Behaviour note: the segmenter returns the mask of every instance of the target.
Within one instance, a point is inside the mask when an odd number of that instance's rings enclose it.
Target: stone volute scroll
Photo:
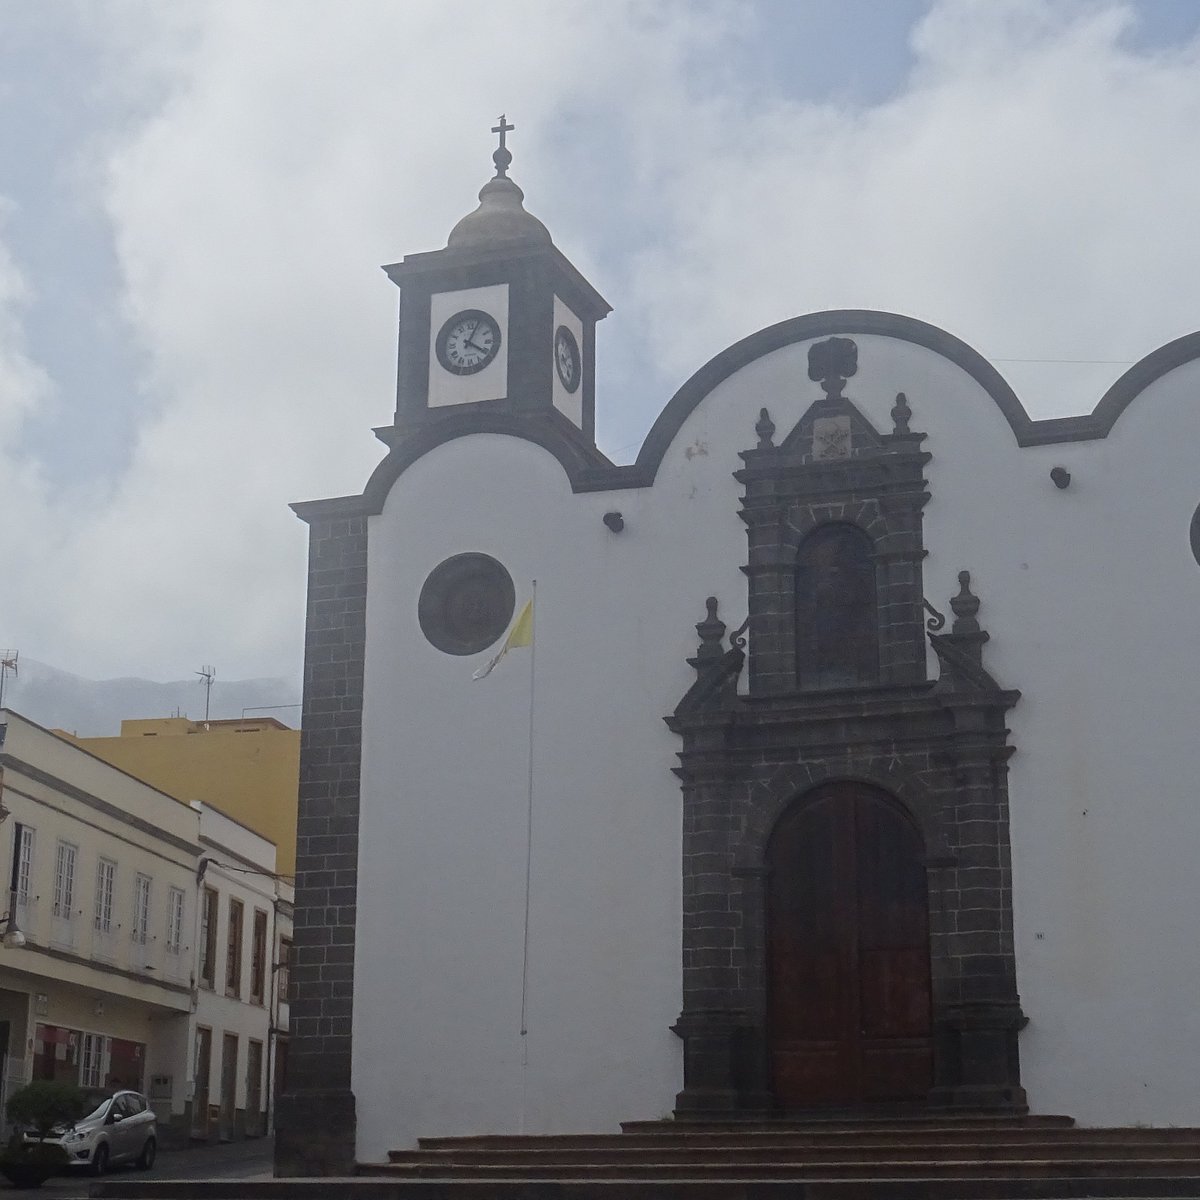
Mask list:
[[[940,693],[953,692],[989,692],[1007,695],[982,664],[983,647],[991,637],[982,627],[977,617],[982,603],[971,589],[971,576],[967,570],[958,573],[959,592],[949,601],[954,617],[949,634],[933,632],[932,625],[928,636],[939,660],[940,672],[936,690]],[[1013,704],[1019,693],[1011,693]]]
[[[687,661],[697,673],[696,681],[681,700],[675,711],[674,717],[703,710],[726,710],[737,704],[736,684],[745,660],[744,638],[734,637],[732,646],[727,649],[723,645],[727,627],[718,615],[718,599],[710,595],[706,601],[706,617],[695,626],[700,639],[696,654]],[[668,725],[672,725],[672,718],[667,718]]]

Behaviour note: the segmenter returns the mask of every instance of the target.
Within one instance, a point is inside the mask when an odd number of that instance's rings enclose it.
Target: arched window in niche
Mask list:
[[[816,527],[800,545],[797,558],[795,600],[797,686],[801,688],[838,688],[877,682],[879,675],[878,627],[875,569],[872,540],[854,525],[834,523]]]

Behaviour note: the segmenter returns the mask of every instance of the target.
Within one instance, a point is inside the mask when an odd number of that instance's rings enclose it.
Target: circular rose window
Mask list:
[[[432,571],[422,588],[418,606],[418,619],[425,636],[438,650],[455,655],[471,655],[488,648],[504,634],[512,618],[515,606],[515,589],[509,573],[497,560],[480,553],[465,553],[445,560]]]

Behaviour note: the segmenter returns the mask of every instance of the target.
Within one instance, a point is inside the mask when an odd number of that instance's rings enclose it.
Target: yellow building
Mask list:
[[[73,738],[84,749],[183,801],[199,800],[215,806],[276,844],[279,873],[294,876],[300,733],[269,717],[202,722],[181,718],[123,720],[118,737]]]

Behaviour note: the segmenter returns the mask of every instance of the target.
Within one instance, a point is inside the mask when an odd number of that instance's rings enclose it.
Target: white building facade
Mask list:
[[[299,847],[292,1087],[284,1102],[278,1166],[285,1173],[336,1171],[433,1134],[612,1131],[626,1118],[706,1118],[902,1106],[942,1110],[1067,1113],[1086,1125],[1199,1124],[1200,960],[1195,951],[1200,813],[1189,754],[1200,644],[1179,632],[1178,610],[1200,594],[1200,483],[1192,461],[1200,430],[1200,334],[1174,341],[1130,369],[1084,417],[1034,422],[994,367],[954,336],[908,317],[857,311],[814,314],[768,328],[719,353],[665,406],[633,466],[612,466],[594,446],[594,325],[608,309],[524,211],[500,151],[497,175],[445,248],[387,269],[402,289],[400,390],[388,454],[360,496],[297,505],[312,533]],[[474,682],[535,590],[535,653],[513,650],[487,678]]]
[[[275,844],[210,805],[194,800],[190,806],[198,812],[200,851],[196,940],[196,1002],[190,1023],[191,1087],[185,1115],[191,1137],[206,1140],[260,1136],[269,1131],[278,1047],[287,1037],[286,1000],[281,998],[279,972],[285,971],[291,928],[290,885],[274,876]]]
[[[286,1037],[286,1011],[277,990],[281,943],[285,956],[290,930],[290,885],[274,877],[275,846],[211,807],[183,803],[12,712],[0,711],[0,807],[9,885],[0,962],[0,1042],[5,1096],[32,1079],[60,1079],[86,1087],[125,1087],[146,1092],[157,1114],[163,1143],[261,1134],[268,1126],[275,1046]],[[209,1048],[207,1071],[197,1069],[203,1045]]]

